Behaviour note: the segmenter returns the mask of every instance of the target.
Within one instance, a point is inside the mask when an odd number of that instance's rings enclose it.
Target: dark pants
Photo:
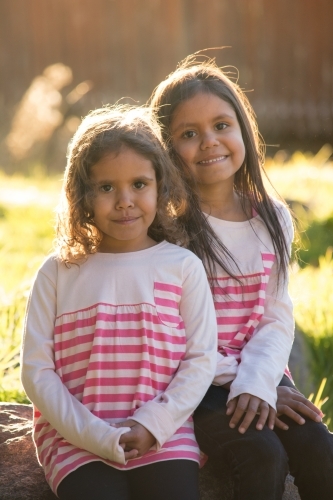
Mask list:
[[[188,460],[169,460],[148,465],[125,471],[113,468],[100,461],[92,462],[82,466],[65,477],[58,487],[57,494],[61,500],[190,500],[199,500],[198,479],[198,463]]]
[[[222,468],[224,463],[228,463],[234,477],[235,489],[235,500],[281,500],[283,494],[285,478],[289,470],[295,478],[295,483],[298,487],[302,500],[333,500],[333,436],[324,424],[306,420],[305,424],[299,425],[287,417],[279,417],[289,425],[289,430],[285,431],[276,428],[273,432],[266,426],[259,432],[255,427],[255,420],[244,434],[240,434],[237,429],[230,429],[229,422],[231,417],[226,415],[226,404],[229,391],[221,387],[211,386],[194,414],[195,434],[201,450],[205,452],[211,460],[220,462]],[[279,385],[291,385],[285,376]]]

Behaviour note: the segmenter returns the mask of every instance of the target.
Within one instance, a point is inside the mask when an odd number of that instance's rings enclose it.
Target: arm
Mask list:
[[[248,393],[267,402],[272,408],[276,409],[276,390],[288,361],[294,337],[294,324],[292,303],[288,293],[288,280],[281,277],[278,284],[277,266],[276,261],[272,267],[267,286],[263,314],[252,337],[244,347],[241,354],[241,362],[238,369],[237,377],[231,385],[229,401],[243,393]],[[281,220],[289,251],[293,237],[293,228],[289,213],[285,208],[281,208]]]
[[[183,283],[182,294],[180,305],[180,313],[184,322],[186,337],[186,352],[174,377],[164,392],[138,409],[133,416],[132,419],[145,427],[156,439],[157,450],[164,444],[189,417],[200,402],[212,381],[216,369],[217,333],[216,318],[212,298],[205,271],[201,263],[195,258],[191,263]]]
[[[56,281],[57,265],[55,261],[50,259],[43,267],[44,271],[39,272],[33,287],[30,297],[27,310],[21,360],[22,372],[22,383],[28,396],[49,423],[70,443],[106,459],[114,460],[122,464],[126,463],[124,451],[119,444],[119,437],[129,429],[116,429],[94,415],[73,396],[72,396],[55,371],[54,350],[54,342],[53,338],[56,313]]]
[[[215,385],[226,386],[228,383],[228,389],[230,388],[230,384],[236,377],[238,369],[238,362],[234,357],[230,356],[224,356],[219,352],[217,352],[217,364],[216,371],[213,383]]]

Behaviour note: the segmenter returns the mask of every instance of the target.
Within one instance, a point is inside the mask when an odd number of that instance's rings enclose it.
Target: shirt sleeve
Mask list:
[[[238,369],[238,362],[234,357],[230,356],[224,356],[219,352],[217,352],[217,362],[216,371],[213,382],[213,385],[219,385],[221,386],[235,379]]]
[[[277,265],[275,261],[272,267],[267,286],[264,308],[264,313],[252,337],[244,347],[241,353],[241,361],[238,368],[237,375],[231,385],[229,399],[230,400],[243,393],[249,393],[266,401],[272,408],[276,409],[277,394],[276,389],[282,377],[288,361],[294,337],[294,329],[293,306],[288,291],[288,278],[284,279],[281,275],[278,281]],[[293,227],[289,211],[282,205],[278,205],[279,215],[286,239],[288,248],[290,254],[293,237]]]
[[[173,379],[164,392],[138,409],[132,418],[147,428],[156,438],[158,450],[190,416],[201,401],[213,379],[216,368],[217,344],[217,328],[216,319],[212,296],[205,271],[201,263],[196,259],[183,283],[182,296],[180,303],[180,313],[183,320],[186,334],[186,352]]]
[[[95,416],[70,393],[55,371],[54,350],[54,329],[56,314],[56,261],[50,259],[47,263],[48,272],[39,271],[31,292],[27,309],[21,357],[21,376],[23,386],[28,396],[44,417],[68,442],[103,458],[115,461],[122,464],[126,463],[123,449],[119,446],[119,439],[122,434],[131,430],[126,427],[117,429]]]

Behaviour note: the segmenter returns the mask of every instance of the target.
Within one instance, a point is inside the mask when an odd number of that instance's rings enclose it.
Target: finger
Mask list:
[[[111,424],[112,426],[117,428],[124,427],[132,427],[138,423],[133,420],[129,419],[124,421],[112,424]]]
[[[228,415],[232,415],[234,412],[236,408],[238,399],[236,398],[231,400],[227,403],[227,409],[226,414]]]
[[[313,420],[317,422],[321,422],[322,418],[322,412],[319,410],[313,405],[311,406],[302,402],[299,402],[291,408],[301,416],[303,416]]]
[[[287,424],[286,424],[276,416],[275,419],[275,426],[283,430],[288,430],[289,428]]]
[[[315,406],[314,404],[304,397],[303,397],[299,399],[297,403],[293,409],[298,411],[304,415],[317,421],[321,421],[321,417],[323,417],[323,414],[320,409]],[[316,419],[316,416],[319,416],[319,419]]]
[[[130,450],[132,451],[124,452],[125,458],[127,460],[132,459],[137,457],[139,452],[137,451],[139,450],[134,449]]]
[[[282,413],[282,414],[287,416],[288,417],[293,420],[300,425],[302,425],[305,423],[305,419],[299,414],[291,408],[288,406],[284,406]]]
[[[238,399],[237,405],[229,424],[230,427],[233,428],[235,427],[248,409],[249,400],[251,399],[250,395],[244,394],[242,394]]]
[[[277,418],[275,409],[274,409],[271,407],[269,407],[269,412],[267,424],[269,428],[269,429],[273,430],[274,428],[275,423],[276,419]]]
[[[252,401],[250,404],[245,416],[239,427],[239,433],[244,434],[256,416],[257,415],[258,407],[259,407],[258,402],[256,402]],[[265,414],[262,420],[262,421],[266,422],[267,417],[268,413],[268,407],[264,413],[266,413]],[[260,430],[262,429],[262,425],[261,423],[258,429]]]
[[[266,403],[261,403],[259,406],[259,412],[260,412],[258,420],[256,426],[257,430],[262,430],[269,416],[270,412],[270,408],[268,404]],[[272,425],[271,430],[274,428],[274,424],[275,416],[274,416]]]
[[[136,439],[137,437],[136,433],[134,431],[130,431],[121,435],[119,439],[119,444],[125,443],[123,444],[128,444]]]
[[[234,398],[236,399],[231,399],[227,404],[227,415],[232,415],[236,409],[238,398]]]

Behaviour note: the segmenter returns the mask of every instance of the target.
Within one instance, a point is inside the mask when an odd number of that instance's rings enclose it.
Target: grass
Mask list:
[[[5,187],[0,188],[0,272],[1,276],[0,297],[0,303],[5,302],[11,294],[28,287],[34,274],[45,256],[52,250],[52,244],[54,236],[54,211],[59,195],[60,183],[58,178],[50,179],[31,179],[20,177],[6,177],[0,174],[0,185]]]
[[[333,275],[333,266],[332,255],[328,248],[333,245],[333,163],[326,162],[333,149],[326,145],[314,156],[297,152],[287,161],[281,152],[273,158],[267,158],[266,167],[270,179],[279,193],[292,203],[293,208],[301,219],[303,248],[300,255],[303,262],[291,276],[291,292],[294,300],[296,321],[303,333],[311,354],[311,366],[315,387],[320,387],[323,378],[327,376],[327,381],[320,397],[321,405],[326,397],[330,397],[323,406],[328,418],[333,419],[333,328],[333,290],[331,286]],[[58,199],[61,185],[60,177],[48,178],[37,172],[34,177],[26,178],[22,176],[7,177],[0,172],[0,201],[0,273],[1,277],[0,300],[0,400],[25,402],[26,398],[19,381],[19,345],[21,340],[22,324],[27,294],[34,274],[45,257],[52,249],[54,217],[53,211]]]
[[[0,401],[29,402],[20,383],[19,355],[25,308],[29,289],[34,275],[46,255],[51,251],[54,237],[54,208],[57,203],[61,184],[58,178],[49,179],[42,176],[27,178],[20,176],[7,177],[0,173],[0,230],[0,273],[1,277],[0,294]]]
[[[299,328],[304,334],[304,338],[311,354],[309,361],[311,372],[315,386],[319,387],[324,375],[328,375],[323,395],[330,397],[325,404],[325,411],[328,419],[333,422],[333,309],[333,267],[332,250],[330,247],[324,256],[319,257],[319,267],[308,266],[292,275],[290,291],[293,298],[295,319]]]

